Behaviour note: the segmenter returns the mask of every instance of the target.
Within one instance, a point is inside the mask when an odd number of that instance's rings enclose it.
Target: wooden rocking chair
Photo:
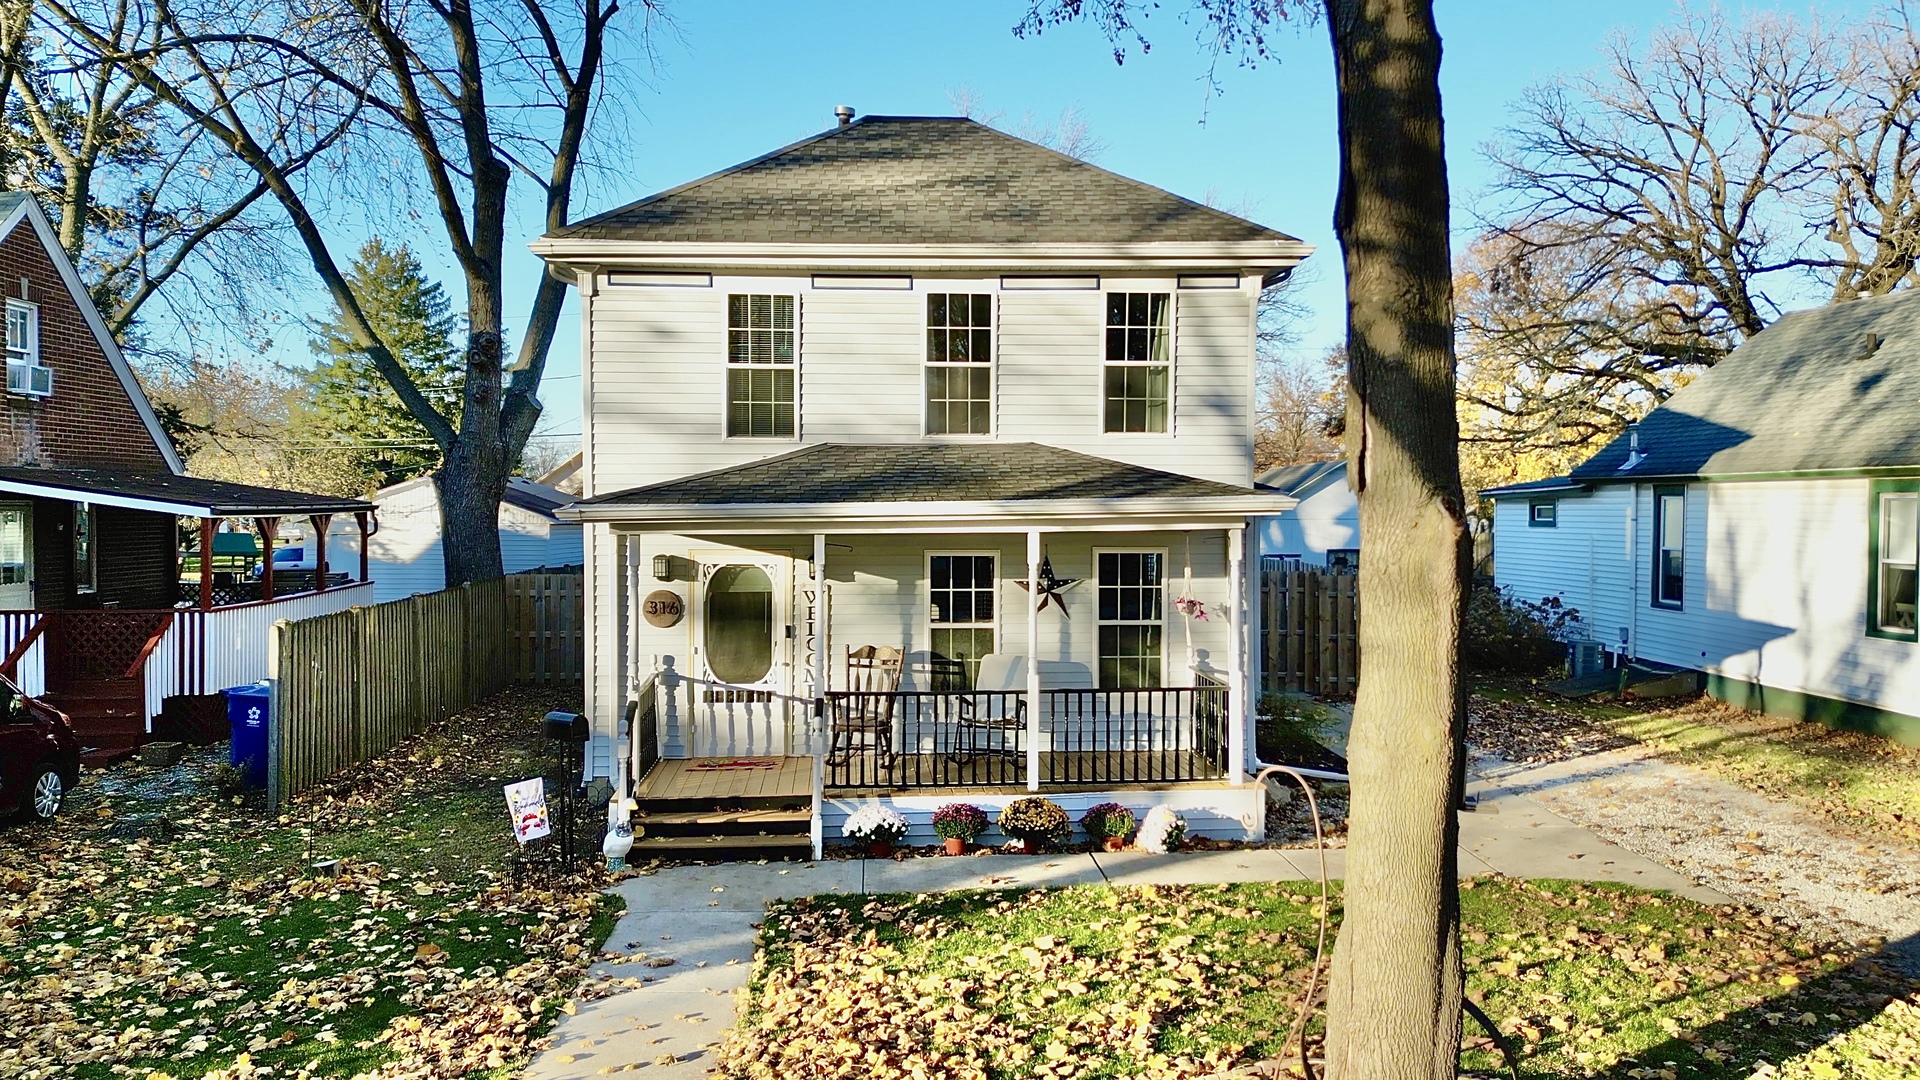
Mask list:
[[[901,683],[905,650],[888,646],[866,645],[849,649],[846,658],[846,692],[829,695],[829,721],[830,743],[826,762],[832,766],[848,763],[857,749],[873,752],[881,768],[891,771],[896,760],[893,732],[897,694]]]

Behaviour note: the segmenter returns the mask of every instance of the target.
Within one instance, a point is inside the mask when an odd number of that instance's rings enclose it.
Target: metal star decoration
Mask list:
[[[1061,594],[1073,586],[1080,583],[1082,579],[1057,577],[1052,568],[1049,557],[1043,555],[1039,568],[1037,588],[1024,578],[1016,582],[1023,588],[1033,592],[1039,597],[1036,610],[1045,610],[1051,602],[1060,612],[1063,618],[1070,618],[1070,613]]]

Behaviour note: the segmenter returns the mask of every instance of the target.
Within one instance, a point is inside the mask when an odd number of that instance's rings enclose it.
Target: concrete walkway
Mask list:
[[[713,1065],[713,1049],[734,1016],[733,993],[748,981],[759,923],[769,900],[811,895],[1113,885],[1315,880],[1319,872],[1315,851],[1298,849],[1213,851],[1162,856],[1134,852],[1028,857],[1009,856],[673,867],[624,881],[616,889],[628,905],[589,976],[611,994],[579,1003],[552,1033],[552,1048],[537,1056],[524,1074],[531,1080],[561,1080],[635,1071],[660,1079],[703,1077]],[[1479,809],[1462,816],[1461,873],[1612,881],[1675,892],[1708,903],[1726,903],[1728,898],[1644,857],[1631,853],[1556,815],[1530,794],[1476,782]],[[1346,852],[1327,851],[1328,876],[1344,877]]]

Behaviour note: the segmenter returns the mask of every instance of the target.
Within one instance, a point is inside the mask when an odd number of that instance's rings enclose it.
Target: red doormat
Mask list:
[[[776,769],[782,764],[778,760],[758,759],[737,759],[726,761],[708,761],[688,766],[685,771],[719,771],[761,769]]]

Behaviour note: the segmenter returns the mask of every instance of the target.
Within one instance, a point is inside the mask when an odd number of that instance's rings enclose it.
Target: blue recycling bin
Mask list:
[[[226,700],[231,732],[229,764],[243,770],[246,781],[251,787],[265,789],[268,783],[268,735],[270,716],[270,683],[261,681],[253,684],[226,688],[222,692]]]

